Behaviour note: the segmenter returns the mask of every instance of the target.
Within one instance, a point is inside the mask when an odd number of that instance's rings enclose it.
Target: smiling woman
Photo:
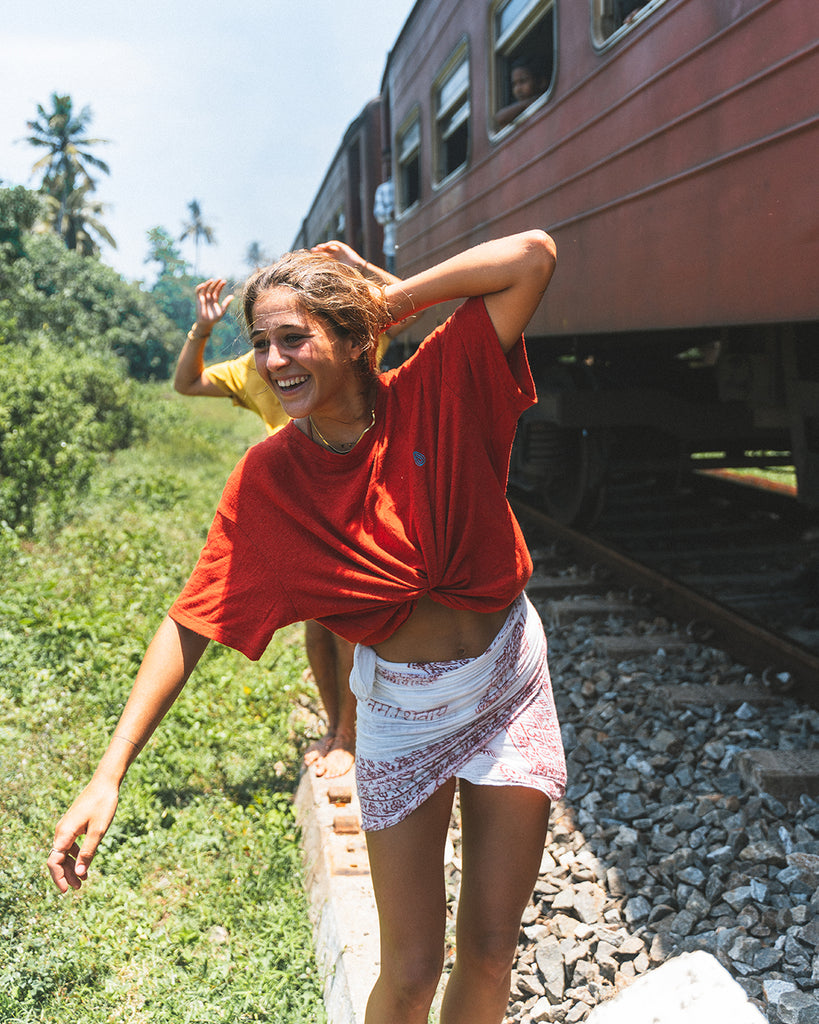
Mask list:
[[[149,646],[119,724],[96,772],[57,827],[48,866],[59,889],[79,888],[116,808],[119,786],[128,769],[180,692],[211,639],[259,659],[279,627],[312,619],[357,645],[350,682],[358,702],[357,782],[381,929],[382,970],[368,1002],[367,1024],[425,1024],[442,968],[446,904],[443,882],[444,849],[455,786],[460,786],[464,850],[457,961],[448,980],[441,1020],[499,1024],[504,1014],[521,917],[539,870],[551,804],[565,789],[565,765],[549,678],[543,626],[523,591],[532,569],[531,557],[505,496],[509,456],[518,418],[535,400],[522,334],[554,272],[555,248],[549,235],[535,229],[480,245],[410,278],[375,289],[361,274],[320,253],[295,252],[249,279],[242,305],[259,372],[294,418],[278,432],[251,448],[230,476],[198,564]],[[375,374],[375,343],[384,326],[456,297],[467,299],[401,367]],[[512,833],[513,845],[497,842]]]

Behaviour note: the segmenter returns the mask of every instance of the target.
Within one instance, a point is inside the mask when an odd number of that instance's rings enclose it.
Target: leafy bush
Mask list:
[[[129,376],[141,380],[168,378],[183,340],[174,324],[164,315],[154,298],[137,284],[129,283],[98,258],[67,250],[61,239],[50,232],[38,231],[35,224],[43,203],[40,196],[21,187],[0,190],[0,322],[0,342],[28,344],[31,336],[44,331],[61,347],[107,355],[113,353],[123,358]]]
[[[42,211],[42,200],[39,195],[21,186],[10,188],[0,188],[0,251],[6,259],[13,259],[23,254],[23,240],[25,233],[31,230]]]
[[[0,362],[0,520],[31,534],[39,508],[55,521],[64,517],[87,486],[98,455],[125,447],[143,434],[144,426],[132,385],[124,379],[116,361],[93,356],[66,354],[39,338],[28,351],[16,345],[3,346]]]
[[[159,310],[152,298],[137,285],[126,282],[112,269],[95,257],[85,257],[67,250],[58,238],[49,234],[28,234],[23,240],[23,257],[0,264],[0,293],[14,296],[13,311],[18,333],[12,339],[24,344],[30,335],[44,331],[60,348],[118,355],[124,359],[128,375],[138,380],[167,379],[182,341],[176,328]]]

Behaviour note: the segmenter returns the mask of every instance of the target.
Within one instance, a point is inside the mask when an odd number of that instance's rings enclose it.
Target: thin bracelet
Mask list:
[[[120,734],[115,733],[112,737],[112,739],[117,738],[121,739],[129,743],[138,749],[139,748],[139,744],[132,740]]]
[[[194,342],[206,341],[210,337],[211,331],[203,335],[195,333],[197,324],[194,324],[189,331],[187,335],[187,339]]]

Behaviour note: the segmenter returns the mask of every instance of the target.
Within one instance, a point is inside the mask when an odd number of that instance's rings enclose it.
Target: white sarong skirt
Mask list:
[[[453,776],[479,785],[522,786],[538,789],[555,802],[563,795],[566,779],[564,755],[548,670],[546,638],[540,618],[524,593],[513,604],[506,622],[486,652],[476,658],[438,663],[397,663],[381,660],[370,647],[357,644],[350,684],[357,700],[356,776],[364,831],[384,829],[401,821]]]

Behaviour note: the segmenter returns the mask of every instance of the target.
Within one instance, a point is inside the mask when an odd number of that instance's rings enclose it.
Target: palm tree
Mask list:
[[[92,111],[87,105],[75,114],[71,96],[51,93],[52,110],[48,112],[41,104],[37,106],[38,119],[26,123],[32,134],[25,140],[34,146],[46,148],[48,152],[32,166],[32,174],[43,171],[40,190],[48,196],[54,197],[59,203],[59,214],[55,219],[60,233],[65,221],[65,215],[71,193],[76,189],[83,188],[86,194],[96,186],[88,168],[95,168],[107,174],[111,173],[108,165],[92,153],[88,148],[108,142],[104,139],[88,138],[86,131],[92,120]]]
[[[244,262],[253,269],[263,266],[271,261],[262,248],[258,241],[253,241],[248,246],[246,253]]]
[[[194,275],[198,277],[198,267],[199,245],[202,240],[209,245],[215,243],[215,235],[213,229],[203,221],[201,208],[198,201],[194,199],[187,204],[190,216],[190,222],[183,225],[183,232],[179,239],[180,243],[190,237],[194,237],[195,249]]]
[[[63,201],[51,195],[45,196],[46,208],[45,222],[64,240],[68,250],[75,250],[83,256],[99,254],[99,243],[93,234],[116,249],[116,242],[98,218],[106,207],[102,202],[89,199],[89,193],[93,192],[93,184],[87,182],[73,189]]]

